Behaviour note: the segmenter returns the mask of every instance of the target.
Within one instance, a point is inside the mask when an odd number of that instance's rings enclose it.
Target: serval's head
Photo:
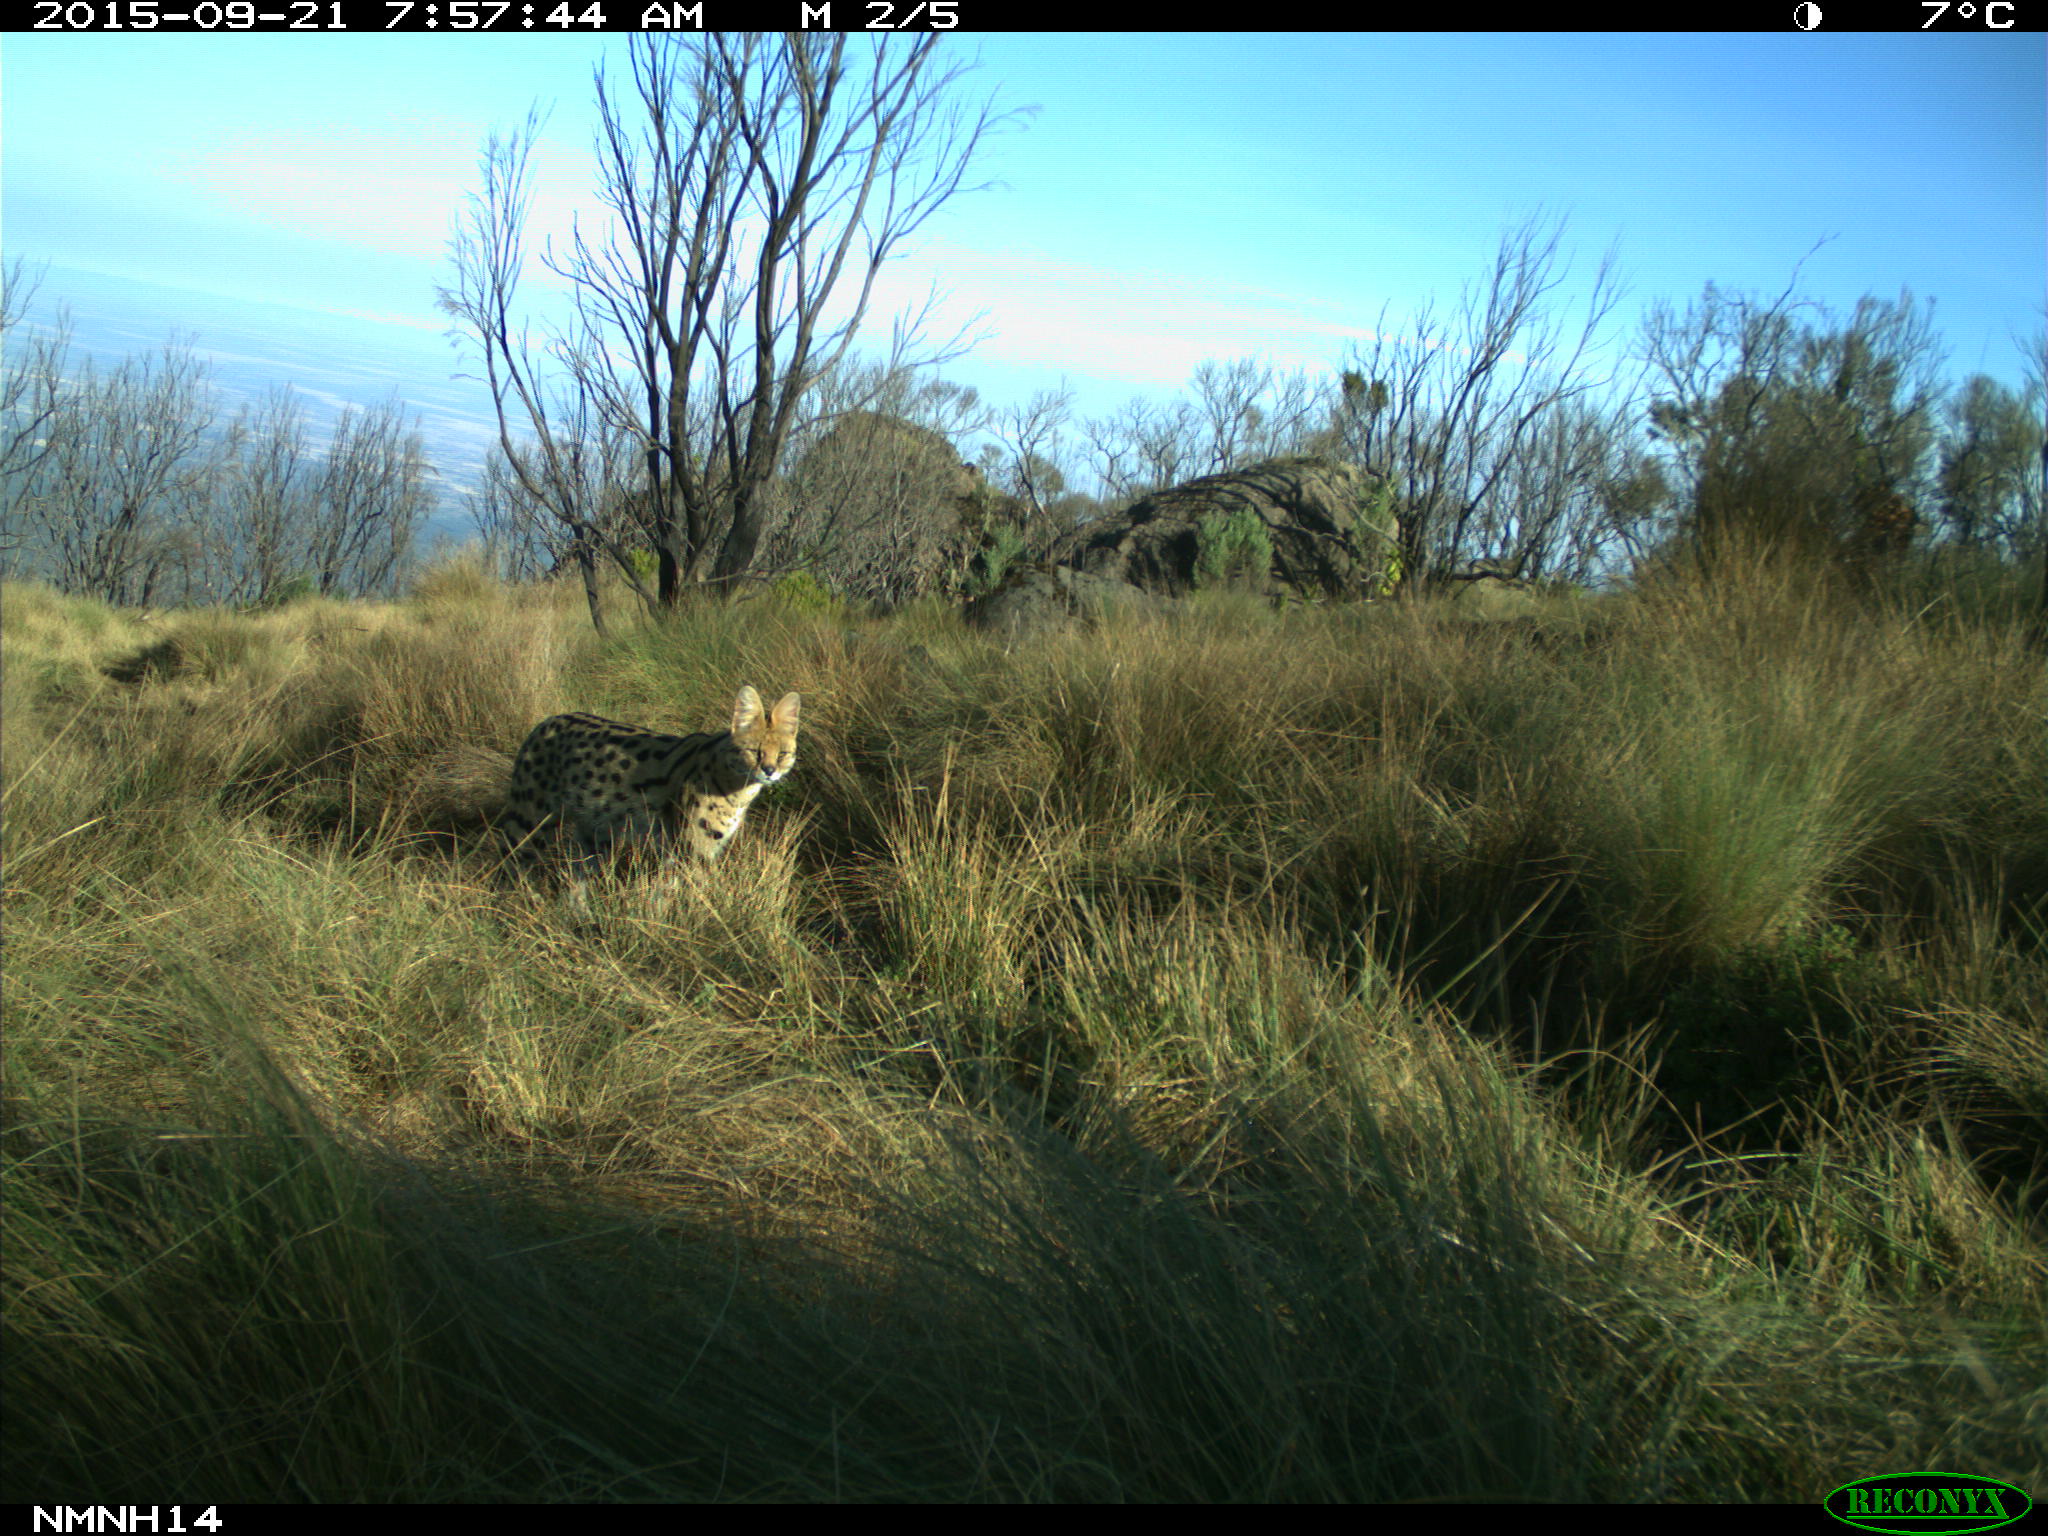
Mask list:
[[[799,694],[792,692],[785,694],[772,710],[764,715],[760,697],[750,685],[739,688],[731,726],[732,741],[745,760],[752,784],[767,785],[780,781],[794,766],[798,726]]]

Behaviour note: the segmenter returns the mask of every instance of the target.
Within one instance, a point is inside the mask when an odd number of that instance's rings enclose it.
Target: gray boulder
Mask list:
[[[1260,591],[1325,597],[1364,596],[1375,590],[1395,534],[1390,502],[1377,478],[1350,464],[1318,455],[1277,459],[1195,480],[1145,498],[1123,511],[1087,525],[1072,535],[1060,554],[1081,571],[1171,597],[1186,593],[1214,577],[1202,569],[1203,530],[1234,529],[1240,550],[1251,549],[1256,569],[1241,570],[1238,578]]]
[[[1117,614],[1161,608],[1159,599],[1125,582],[1078,571],[1070,567],[1027,563],[1013,568],[996,590],[965,605],[962,618],[971,626],[1012,643],[1037,634],[1062,630],[1078,624],[1095,623]]]

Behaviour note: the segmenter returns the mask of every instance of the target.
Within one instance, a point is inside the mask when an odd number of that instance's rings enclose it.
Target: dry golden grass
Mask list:
[[[14,587],[5,596],[7,1370],[11,1493],[73,1502],[200,1476],[224,1498],[1809,1499],[1867,1467],[1951,1466],[2038,1484],[2048,1288],[2037,1183],[2048,1104],[2048,806],[2040,664],[2011,620],[1731,567],[1632,593],[1276,612],[1232,600],[1005,650],[929,609],[893,621],[708,607],[594,644],[577,593],[506,591],[455,565],[399,605],[131,618]],[[535,719],[571,707],[684,731],[714,723],[738,682],[805,695],[800,761],[717,871],[650,869],[570,895],[497,872],[484,822],[509,753]]]

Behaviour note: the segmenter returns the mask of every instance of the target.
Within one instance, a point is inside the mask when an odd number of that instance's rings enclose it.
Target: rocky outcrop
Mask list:
[[[1078,624],[1098,622],[1115,614],[1160,607],[1159,599],[1127,583],[1061,566],[1029,564],[1014,567],[995,591],[967,604],[962,615],[968,624],[1012,643],[1040,633],[1055,632]]]
[[[1227,533],[1237,551],[1253,550],[1252,570],[1238,559],[1236,579],[1258,590],[1330,597],[1365,596],[1384,575],[1395,532],[1388,501],[1375,478],[1349,464],[1316,455],[1278,459],[1198,479],[1144,498],[1124,511],[1079,528],[1057,554],[1085,573],[1173,597],[1219,580],[1215,550]]]

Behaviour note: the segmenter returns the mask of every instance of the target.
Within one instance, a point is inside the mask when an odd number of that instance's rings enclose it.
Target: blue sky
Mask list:
[[[1086,412],[1181,389],[1198,362],[1255,355],[1324,371],[1390,307],[1395,322],[1433,295],[1445,308],[1486,271],[1503,225],[1538,208],[1567,217],[1575,292],[1612,242],[1631,293],[1617,318],[1625,330],[1648,300],[1690,300],[1707,283],[1775,296],[1810,249],[1801,290],[1844,311],[1862,294],[1933,296],[1952,371],[2020,378],[2019,338],[2039,330],[2048,270],[2048,78],[2041,36],[1788,34],[1779,35],[1513,36],[987,34],[948,44],[982,59],[966,88],[1039,113],[990,141],[978,172],[1002,186],[957,199],[925,226],[882,290],[883,314],[941,284],[951,324],[985,311],[989,340],[945,371],[1006,404],[1067,379]],[[446,279],[445,242],[486,133],[515,126],[535,99],[555,103],[537,167],[540,225],[588,204],[592,63],[624,51],[624,37],[14,35],[3,43],[5,255],[163,286],[165,329],[192,326],[174,291],[287,304],[431,337],[442,330],[433,285]]]

